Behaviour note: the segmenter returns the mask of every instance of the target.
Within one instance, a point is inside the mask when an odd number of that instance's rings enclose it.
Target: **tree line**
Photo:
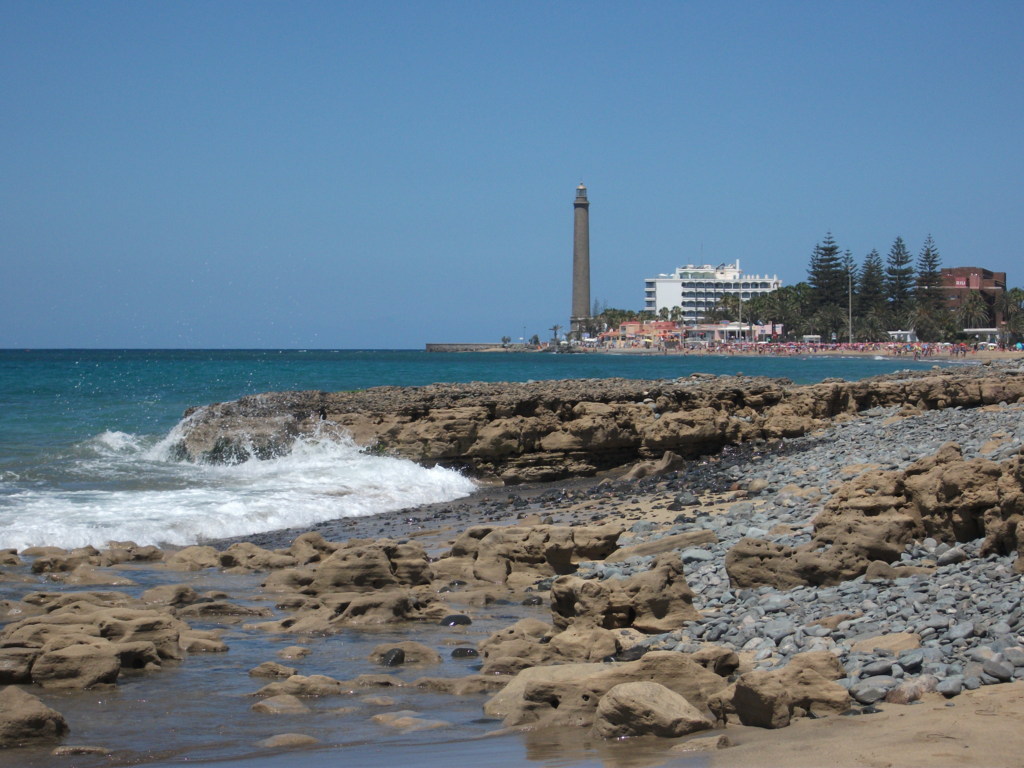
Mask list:
[[[941,282],[941,255],[931,235],[926,238],[915,260],[903,238],[897,236],[884,259],[875,248],[858,264],[850,251],[841,249],[830,232],[811,251],[806,280],[742,302],[736,294],[725,295],[705,317],[705,322],[740,322],[755,324],[782,324],[785,338],[795,339],[807,335],[820,335],[823,340],[866,342],[889,341],[888,330],[914,330],[921,341],[955,341],[965,328],[994,327],[996,314],[1001,318],[1008,334],[1019,339],[1024,335],[1024,289],[1014,288],[1001,292],[991,305],[979,291],[970,290],[956,312],[950,311]],[[680,320],[683,312],[679,307],[663,308],[657,313],[649,311],[635,312],[594,305],[591,333],[619,326],[623,321],[652,319]]]

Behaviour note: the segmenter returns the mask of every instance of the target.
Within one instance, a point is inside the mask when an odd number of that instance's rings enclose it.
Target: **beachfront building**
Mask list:
[[[645,280],[645,309],[656,312],[666,307],[670,312],[674,307],[680,307],[682,323],[693,324],[702,321],[707,313],[726,295],[737,295],[744,301],[780,288],[783,284],[777,276],[743,275],[740,269],[740,261],[728,264],[712,265],[688,265],[679,267],[672,273]]]
[[[1006,272],[995,272],[979,267],[954,267],[941,269],[941,286],[946,299],[948,309],[952,312],[957,312],[972,291],[978,291],[988,308],[990,317],[996,326],[1000,325],[1003,319],[999,310],[998,297],[1006,291]]]
[[[737,322],[713,324],[698,324],[682,328],[682,342],[712,342],[719,343],[740,342],[771,341],[776,339],[782,334],[783,328],[782,324],[747,324]]]

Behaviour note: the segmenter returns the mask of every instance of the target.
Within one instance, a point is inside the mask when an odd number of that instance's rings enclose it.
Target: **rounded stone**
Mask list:
[[[379,662],[381,666],[388,667],[400,666],[405,663],[406,657],[405,651],[400,648],[392,648],[385,653],[381,658]]]

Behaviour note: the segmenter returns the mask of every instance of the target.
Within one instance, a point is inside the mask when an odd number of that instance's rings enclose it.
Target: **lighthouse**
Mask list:
[[[581,182],[576,190],[574,205],[573,256],[572,303],[570,321],[570,328],[576,340],[582,338],[586,323],[590,316],[589,210],[589,204],[586,187]]]

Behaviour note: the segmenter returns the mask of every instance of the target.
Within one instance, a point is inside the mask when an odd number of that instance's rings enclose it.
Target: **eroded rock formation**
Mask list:
[[[726,567],[734,587],[748,587],[766,584],[786,588],[802,585],[830,585],[856,578],[874,568],[890,577],[912,572],[898,567],[886,571],[885,564],[897,562],[907,543],[928,537],[950,544],[984,538],[983,553],[1007,554],[1020,551],[1024,541],[1024,454],[999,463],[983,458],[965,460],[957,443],[948,443],[935,454],[921,459],[902,470],[866,472],[839,487],[814,521],[813,540],[796,548],[756,538],[742,539],[726,556]],[[1018,557],[1015,566],[1024,572],[1024,558]]]
[[[380,387],[358,392],[286,392],[257,395],[189,411],[174,450],[183,458],[198,461],[240,461],[252,455],[267,457],[287,452],[297,437],[350,436],[358,445],[425,464],[460,468],[474,476],[498,478],[507,483],[548,480],[585,475],[641,459],[657,459],[668,450],[686,458],[719,451],[723,446],[749,440],[800,436],[824,425],[826,420],[877,406],[904,406],[923,409],[1015,402],[1024,397],[1024,378],[1019,371],[978,368],[892,374],[854,382],[835,380],[800,387],[782,379],[696,375],[680,380],[642,381],[617,379],[506,383],[438,384],[415,388]]]

